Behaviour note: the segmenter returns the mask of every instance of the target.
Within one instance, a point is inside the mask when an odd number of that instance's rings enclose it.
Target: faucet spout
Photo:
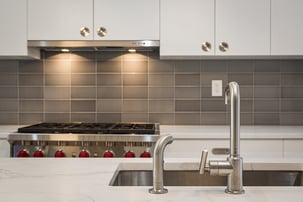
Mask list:
[[[233,157],[239,157],[240,155],[240,94],[239,85],[235,82],[231,82],[226,86],[225,91],[225,102],[226,104],[230,104],[231,108],[230,133],[230,156]]]
[[[154,149],[153,156],[153,188],[149,189],[149,192],[153,194],[163,194],[168,192],[168,190],[164,188],[163,183],[164,160],[164,151],[167,145],[173,142],[173,137],[171,136],[161,136],[157,141]]]

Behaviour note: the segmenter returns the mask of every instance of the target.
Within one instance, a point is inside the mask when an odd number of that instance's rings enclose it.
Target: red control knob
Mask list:
[[[150,152],[146,151],[145,151],[141,153],[140,156],[142,158],[150,158],[151,156]]]
[[[111,150],[107,150],[103,153],[103,157],[106,158],[113,158],[115,155],[113,151]]]
[[[135,153],[132,151],[127,151],[124,155],[125,158],[134,158],[135,157]]]
[[[86,150],[84,149],[83,148],[79,154],[79,158],[86,158],[90,157],[90,153]]]
[[[62,149],[58,149],[60,150],[57,150],[54,156],[54,157],[58,158],[62,158],[65,157],[65,154]]]
[[[40,149],[38,150],[36,150],[33,155],[33,157],[44,157],[44,154],[42,150]]]
[[[19,151],[17,155],[17,157],[21,157],[21,158],[25,157],[29,157],[29,152],[25,149],[23,149]]]

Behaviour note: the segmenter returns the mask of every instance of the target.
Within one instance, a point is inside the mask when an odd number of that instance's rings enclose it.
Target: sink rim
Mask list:
[[[291,173],[289,172],[295,173],[293,172],[299,173],[300,181],[298,186],[303,186],[303,163],[269,162],[253,162],[249,163],[245,162],[244,161],[243,166],[244,167],[243,172],[269,172],[267,173],[274,172],[286,172]],[[138,163],[130,162],[121,162],[118,166],[110,180],[109,185],[112,186],[128,186],[126,185],[113,185],[121,172],[134,172],[139,171],[144,172],[148,172],[152,173],[152,162],[136,162]],[[164,172],[173,172],[177,171],[184,172],[198,172],[199,164],[198,162],[171,162],[165,163],[165,167]],[[206,185],[192,185],[195,186],[208,186]],[[215,185],[218,186],[227,186],[223,184],[221,185]],[[137,185],[140,186],[151,186],[149,185]],[[284,185],[287,186],[297,186],[295,185]],[[274,186],[283,186],[281,185],[271,185]],[[175,186],[173,185],[164,185],[167,186]],[[137,186],[135,185],[128,185],[131,186]],[[183,186],[181,185],[174,185],[177,186]],[[245,183],[244,186],[248,186]],[[256,186],[262,186],[261,184]],[[268,184],[263,186],[269,186]],[[183,185],[186,186],[191,186],[189,185]],[[164,182],[165,184],[165,179]]]

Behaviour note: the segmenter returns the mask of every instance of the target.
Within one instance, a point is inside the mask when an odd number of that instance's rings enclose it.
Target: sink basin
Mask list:
[[[243,182],[244,186],[303,186],[303,171],[272,171],[274,170],[249,171],[247,170],[243,172]],[[223,176],[200,175],[198,171],[181,170],[173,171],[164,171],[164,186],[226,186],[227,182],[227,177]],[[110,183],[111,186],[152,186],[152,170],[119,170],[113,177]]]

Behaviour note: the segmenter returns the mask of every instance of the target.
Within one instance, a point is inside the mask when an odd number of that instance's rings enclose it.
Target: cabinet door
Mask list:
[[[239,56],[244,55],[270,55],[270,0],[216,0],[216,55],[235,55]],[[224,52],[223,48],[218,47],[224,42],[228,44],[228,49]]]
[[[95,40],[159,40],[159,0],[94,0],[94,24],[95,30],[94,35]],[[104,35],[98,34],[98,30],[102,27]]]
[[[291,0],[293,1],[285,0],[272,0],[271,3],[271,55],[303,55],[303,23],[302,25],[303,14],[302,10],[303,6],[303,0]]]
[[[164,0],[160,2],[160,53],[161,57],[183,56],[188,57],[192,56],[194,57],[206,55],[214,55],[214,0]],[[209,43],[211,47],[209,51],[202,51],[202,43]]]
[[[93,39],[93,0],[28,0],[28,40],[80,40]],[[80,30],[85,27],[89,28],[90,34],[87,36],[83,36],[80,34]]]
[[[0,31],[1,35],[0,40],[0,56],[9,56],[14,55],[21,56],[27,53],[27,39],[25,34],[27,29],[26,26],[26,0],[1,0],[0,5]]]

